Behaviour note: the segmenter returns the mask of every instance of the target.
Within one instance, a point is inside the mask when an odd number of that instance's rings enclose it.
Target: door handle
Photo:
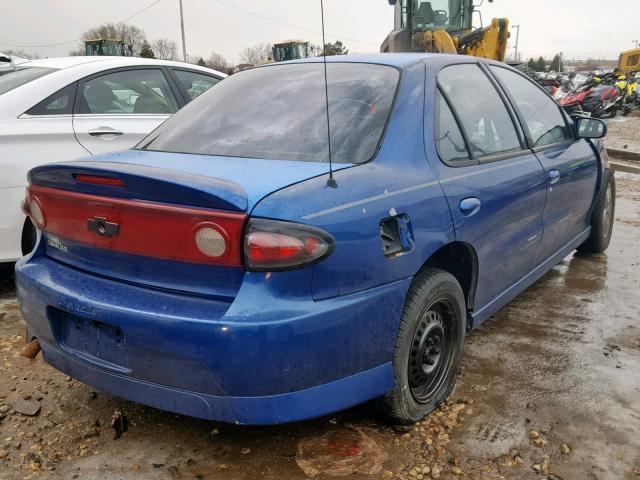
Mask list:
[[[559,182],[561,175],[559,171],[560,170],[555,169],[548,171],[548,175],[549,183],[551,184],[555,184]]]
[[[88,131],[89,135],[95,137],[107,136],[111,135],[115,136],[119,136],[124,134],[124,132],[113,129],[109,127],[99,127],[99,128],[91,130]]]
[[[470,197],[471,198],[466,198],[460,201],[459,208],[461,212],[464,216],[470,216],[474,215],[479,211],[481,206],[481,202],[478,198]]]

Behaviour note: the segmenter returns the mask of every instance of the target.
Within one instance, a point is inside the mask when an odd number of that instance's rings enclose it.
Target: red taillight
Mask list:
[[[242,242],[246,217],[244,213],[227,212],[92,195],[32,185],[28,189],[28,203],[31,217],[39,228],[52,235],[83,244],[131,254],[180,261],[238,267],[242,266]],[[34,204],[47,214],[42,216],[43,224],[39,226]]]
[[[284,261],[294,258],[300,255],[304,247],[303,243],[299,239],[286,235],[276,233],[262,232],[253,232],[248,235],[246,244],[247,248],[246,255],[254,263],[260,263],[260,264]]]
[[[316,262],[326,257],[334,250],[334,240],[330,235],[323,231],[314,227],[293,223],[260,219],[253,219],[249,222],[245,239],[245,264],[249,270],[262,271],[288,270],[305,266]]]
[[[123,180],[117,178],[101,176],[93,175],[78,174],[74,174],[73,177],[76,182],[97,185],[124,188],[124,184]]]

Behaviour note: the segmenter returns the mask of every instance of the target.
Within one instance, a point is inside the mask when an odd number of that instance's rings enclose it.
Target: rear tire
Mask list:
[[[21,246],[22,254],[25,255],[32,252],[35,247],[37,240],[37,232],[35,227],[29,218],[26,218],[23,228],[22,236],[21,241]]]
[[[604,170],[604,187],[599,194],[593,209],[591,220],[591,233],[589,237],[583,244],[578,247],[578,251],[582,253],[603,253],[608,247],[610,242],[615,216],[615,178],[613,174],[610,170]]]
[[[452,275],[444,271],[436,269],[428,269],[417,275],[406,298],[396,342],[393,360],[393,365],[395,376],[395,388],[382,399],[383,407],[394,422],[402,424],[409,424],[420,420],[431,412],[448,397],[455,385],[460,365],[466,329],[466,310],[464,296],[460,285]]]
[[[521,62],[519,63],[511,63],[510,66],[530,77],[533,81],[542,86],[544,86],[544,79],[534,70],[529,67],[526,62]]]

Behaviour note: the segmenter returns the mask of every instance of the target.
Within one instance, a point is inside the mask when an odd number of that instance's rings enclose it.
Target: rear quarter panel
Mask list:
[[[336,248],[331,256],[311,268],[313,300],[321,300],[368,289],[415,275],[433,252],[453,239],[450,213],[441,188],[426,161],[423,137],[424,93],[425,68],[423,63],[404,69],[400,89],[384,141],[376,158],[371,162],[336,172],[337,188],[328,187],[326,175],[295,185],[272,194],[260,202],[252,212],[252,216],[258,217],[290,220],[319,227],[333,235],[336,241]],[[385,257],[380,236],[380,221],[396,215],[405,214],[410,218],[415,243],[412,250],[392,258]]]

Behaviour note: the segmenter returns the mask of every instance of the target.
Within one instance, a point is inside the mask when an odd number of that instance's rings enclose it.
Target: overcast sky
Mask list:
[[[536,55],[552,56],[562,50],[566,58],[617,58],[620,52],[633,47],[632,40],[639,40],[640,2],[633,0],[496,0],[492,5],[485,1],[481,9],[485,25],[495,16],[507,16],[513,25],[520,24],[520,58]],[[219,53],[236,63],[243,47],[262,42],[274,42],[298,37],[321,45],[319,0],[184,0],[186,39],[188,53],[206,58],[213,50]],[[0,13],[3,19],[0,31],[0,50],[20,49],[43,56],[62,56],[77,46],[75,40],[88,28],[106,22],[117,22],[125,19],[155,2],[148,0],[0,0]],[[386,0],[325,0],[327,41],[342,40],[352,52],[375,52],[393,24],[393,9]],[[180,33],[178,0],[161,0],[127,22],[144,29],[149,40],[165,37],[180,42]],[[509,53],[515,44],[515,30],[512,30]],[[40,46],[71,41],[65,44],[45,47]]]

